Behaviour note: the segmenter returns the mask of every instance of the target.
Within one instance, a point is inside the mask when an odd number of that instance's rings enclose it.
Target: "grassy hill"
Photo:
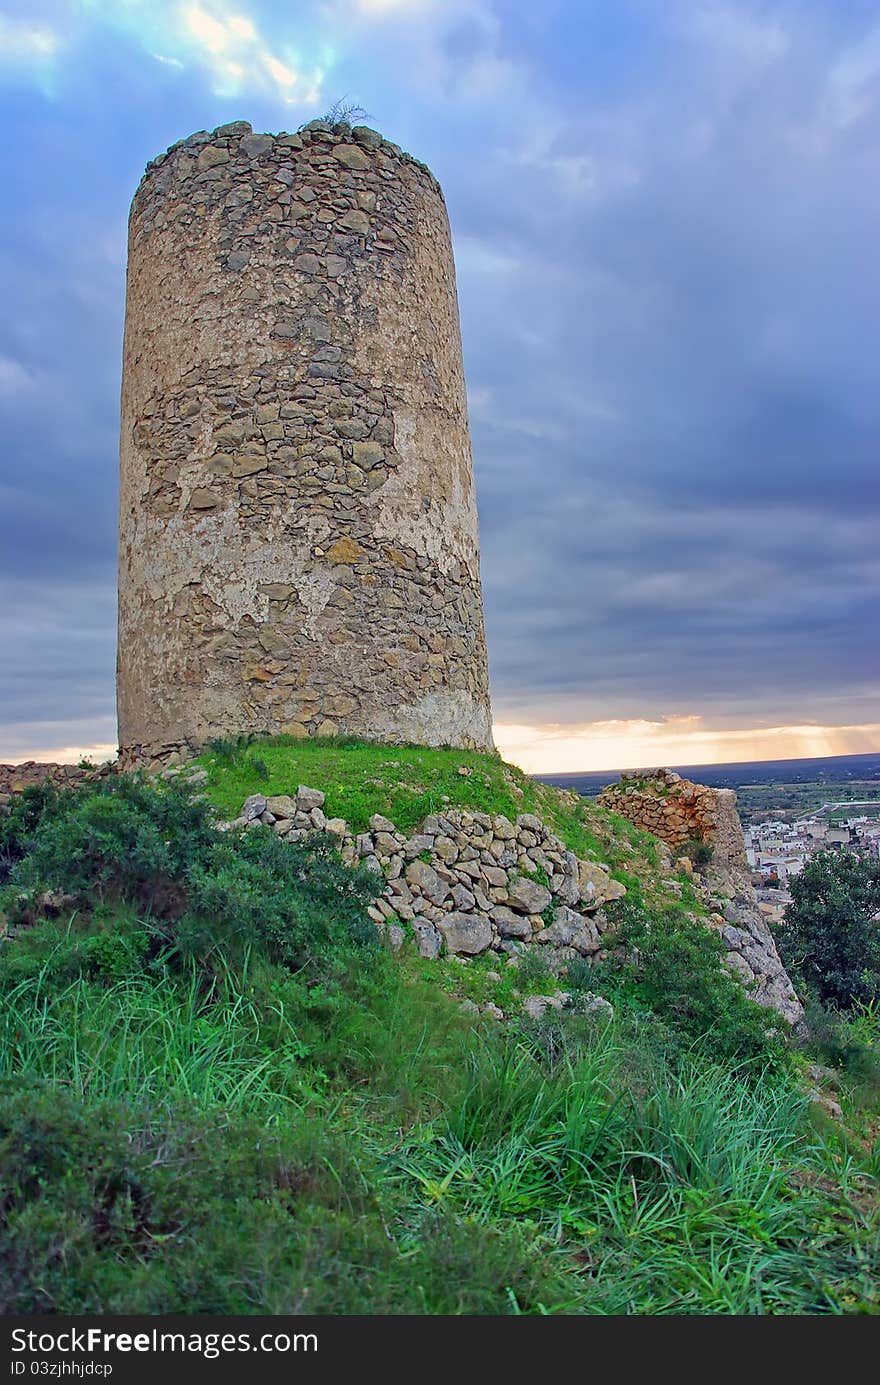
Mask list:
[[[327,817],[343,817],[355,832],[366,830],[373,813],[388,816],[402,832],[413,832],[427,816],[445,807],[470,809],[515,818],[518,813],[535,813],[580,857],[602,861],[610,867],[612,875],[634,892],[658,893],[662,844],[620,816],[603,810],[576,794],[538,782],[496,756],[456,749],[385,745],[355,740],[298,740],[283,736],[273,738],[216,742],[196,763],[209,774],[204,792],[226,818],[236,818],[247,795],[289,793],[302,783],[325,791]]]
[[[841,1313],[877,1311],[878,1237],[876,1099],[869,1032],[861,1047],[863,1067],[830,1075],[846,1119],[830,1122],[803,1092],[807,1058],[786,1050],[768,1021],[722,969],[712,935],[693,923],[694,902],[669,897],[660,844],[598,808],[530,780],[496,758],[455,751],[282,740],[214,747],[199,760],[208,775],[201,800],[184,784],[122,776],[69,792],[31,791],[0,825],[0,849],[11,876],[1,901],[8,938],[0,947],[0,1218],[0,1308],[8,1312],[377,1313]],[[538,812],[576,853],[605,861],[631,892],[610,908],[623,946],[616,960],[550,980],[538,959],[503,973],[498,958],[428,960],[387,951],[365,913],[376,881],[341,864],[329,839],[284,843],[268,828],[217,834],[212,814],[234,817],[248,793],[287,793],[301,782],[326,791],[328,812],[362,828],[379,811],[408,831],[445,803],[493,812]],[[530,1021],[516,1000],[562,983],[572,1003]],[[461,1007],[490,996],[503,1001],[504,1023]],[[612,1000],[613,1020],[580,1002],[595,991]]]

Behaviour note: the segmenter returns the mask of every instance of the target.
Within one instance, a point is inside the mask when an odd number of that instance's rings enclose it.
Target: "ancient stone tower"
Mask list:
[[[315,123],[297,135],[254,134],[244,122],[189,137],[149,165],[131,210],[122,401],[118,681],[119,737],[125,763],[199,745],[212,737],[245,732],[340,734],[484,748],[492,746],[479,569],[478,533],[450,233],[442,193],[428,169],[370,130]]]

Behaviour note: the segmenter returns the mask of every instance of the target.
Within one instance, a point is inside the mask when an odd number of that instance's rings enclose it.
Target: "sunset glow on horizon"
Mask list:
[[[659,720],[611,720],[593,723],[530,725],[498,722],[494,727],[495,744],[502,757],[531,774],[558,774],[680,765],[691,766],[835,756],[880,751],[880,722],[835,727],[813,724],[755,728],[714,728],[697,715]],[[75,765],[85,758],[96,764],[115,758],[116,744],[103,742],[68,746],[38,746],[6,756],[0,750],[0,763],[22,763],[29,760]]]
[[[799,725],[759,728],[715,729],[698,716],[654,720],[615,720],[579,725],[554,725],[536,726],[496,723],[494,730],[496,745],[502,756],[531,774],[569,773],[681,765],[707,765],[754,761],[810,758],[865,753],[880,750],[880,723],[845,726]]]

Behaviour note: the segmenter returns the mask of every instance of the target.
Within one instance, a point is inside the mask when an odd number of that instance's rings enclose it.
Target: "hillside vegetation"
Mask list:
[[[228,819],[236,818],[247,795],[258,792],[266,795],[288,793],[299,784],[309,784],[326,792],[326,816],[344,818],[355,832],[365,831],[374,812],[388,816],[402,832],[414,831],[428,815],[449,806],[514,817],[521,812],[537,814],[579,856],[603,860],[621,882],[652,887],[656,880],[660,843],[618,815],[601,810],[588,800],[538,782],[494,755],[447,748],[385,745],[355,740],[297,740],[281,736],[273,738],[218,741],[196,762],[208,772],[207,796]]]
[[[836,1083],[847,1121],[828,1122],[802,1091],[803,1064],[722,967],[715,938],[688,918],[692,906],[661,890],[660,845],[593,806],[533,783],[492,757],[394,747],[270,742],[209,750],[204,799],[183,784],[120,776],[64,793],[30,789],[0,826],[0,849],[11,877],[2,900],[8,939],[0,947],[0,1308],[7,1313],[844,1313],[877,1311],[879,1157],[865,1087]],[[342,865],[328,836],[284,843],[268,827],[217,833],[213,815],[235,816],[248,792],[288,792],[300,782],[324,788],[329,812],[362,826],[376,810],[408,829],[448,801],[494,812],[538,811],[575,851],[604,860],[635,887],[609,910],[624,946],[618,958],[563,977],[572,1004],[529,1021],[515,1001],[548,985],[539,957],[501,975],[498,959],[423,961],[409,947],[392,956],[365,914],[376,880]],[[504,1023],[462,1010],[462,1000],[504,995]],[[579,1003],[588,989],[612,999],[614,1019]]]

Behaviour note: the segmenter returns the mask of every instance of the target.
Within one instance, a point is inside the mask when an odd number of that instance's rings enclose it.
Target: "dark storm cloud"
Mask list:
[[[283,105],[275,62],[325,69],[318,108],[346,92],[369,108],[376,124],[432,164],[446,190],[455,239],[483,540],[483,571],[496,713],[505,719],[582,721],[689,713],[748,723],[876,721],[877,483],[880,366],[873,345],[880,307],[877,275],[880,34],[868,5],[678,2],[663,6],[554,0],[540,7],[483,0],[377,6],[350,0],[303,6],[206,0],[186,10],[198,23],[183,31],[180,7],[35,6],[28,33],[43,26],[58,46],[36,48],[0,0],[0,104],[4,187],[14,210],[0,238],[0,421],[3,427],[0,722],[9,728],[0,751],[112,738],[117,414],[127,205],[146,160],[181,134],[243,115],[265,129],[292,128],[316,108]],[[252,25],[241,55],[217,49],[217,31],[233,15]],[[236,96],[224,86],[223,56],[240,57],[246,71]]]
[[[838,35],[839,47],[819,51],[815,28],[780,9],[779,25],[751,30],[747,52],[701,37],[715,56],[702,72],[685,65],[695,54],[683,36],[677,63],[641,94],[643,111],[585,112],[528,147],[529,127],[519,122],[494,163],[455,170],[450,198],[459,232],[463,310],[480,484],[485,583],[497,713],[514,718],[582,720],[694,711],[770,721],[876,719],[877,657],[878,370],[869,348],[880,306],[870,247],[880,223],[880,196],[867,170],[880,145],[880,125],[871,106],[848,124],[839,106],[848,73],[868,73],[870,51],[880,71],[880,46],[875,35],[859,60],[856,34]],[[716,17],[721,7],[689,7]]]

